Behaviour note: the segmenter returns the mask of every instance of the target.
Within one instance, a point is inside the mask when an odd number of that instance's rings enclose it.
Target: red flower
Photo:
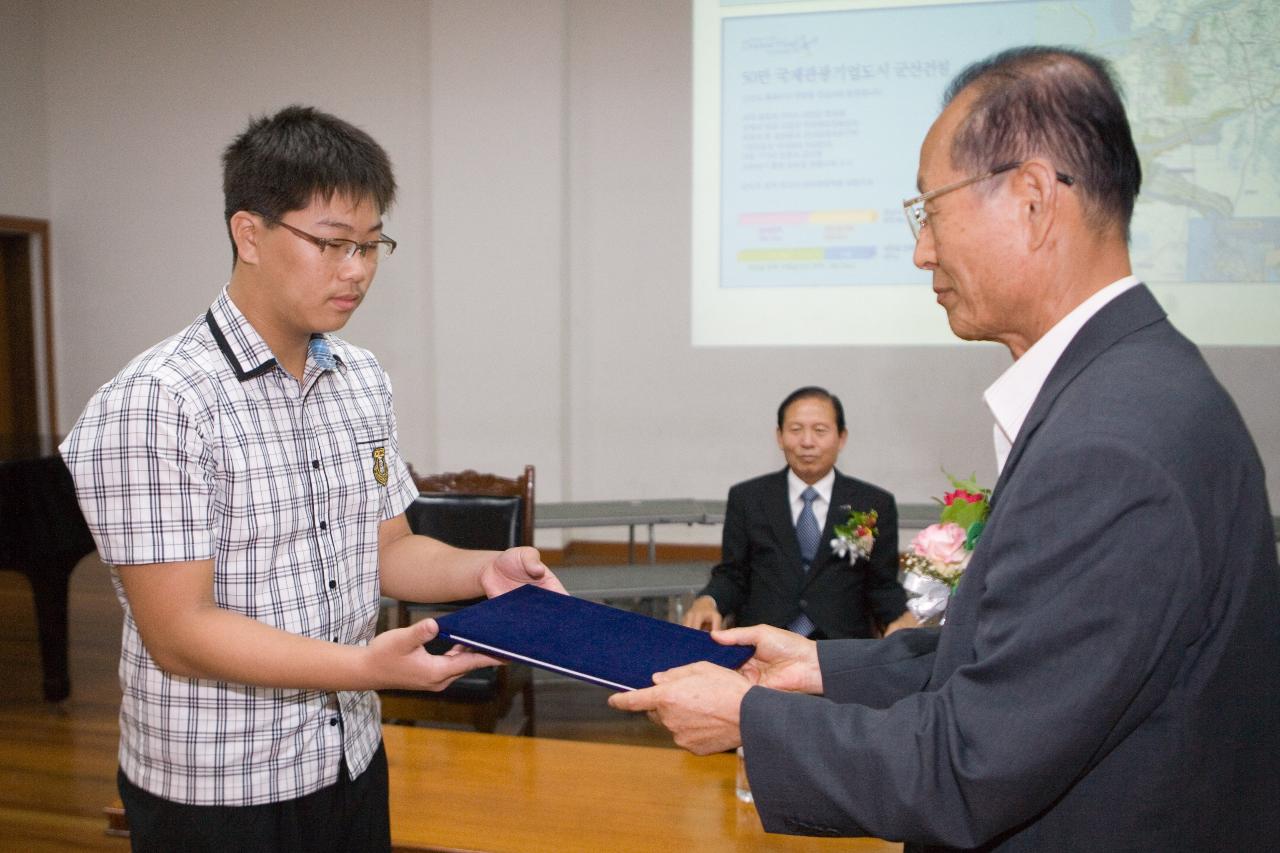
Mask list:
[[[964,489],[959,489],[945,494],[943,500],[946,506],[951,506],[955,500],[962,499],[968,503],[973,504],[983,501],[986,498],[980,493],[971,493]]]

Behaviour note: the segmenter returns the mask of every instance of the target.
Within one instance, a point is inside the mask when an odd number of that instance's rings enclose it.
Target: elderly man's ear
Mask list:
[[[1062,193],[1070,191],[1067,186],[1058,180],[1056,171],[1051,164],[1041,158],[1032,158],[1020,164],[1011,180],[1014,193],[1021,207],[1022,219],[1026,224],[1027,248],[1034,251],[1042,247],[1061,217]]]

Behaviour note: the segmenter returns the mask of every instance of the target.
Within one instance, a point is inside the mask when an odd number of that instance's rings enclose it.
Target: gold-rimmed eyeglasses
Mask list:
[[[360,242],[348,239],[319,237],[301,230],[274,217],[259,213],[266,221],[283,227],[298,237],[316,245],[320,250],[322,257],[335,263],[348,260],[358,253],[362,259],[370,260],[375,264],[393,254],[397,244],[395,240],[384,234],[379,240]]]
[[[924,207],[925,203],[944,194],[987,179],[1021,166],[1023,161],[1014,161],[997,166],[986,173],[964,179],[944,186],[903,201],[904,213],[914,238],[918,241],[923,227],[927,224],[928,215]],[[1075,180],[1072,176],[1059,172],[1055,172],[1057,180],[1068,186],[1074,185]]]

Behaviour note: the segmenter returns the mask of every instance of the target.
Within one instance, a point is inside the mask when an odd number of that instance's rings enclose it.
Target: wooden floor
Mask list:
[[[116,674],[122,618],[106,569],[92,554],[78,566],[70,581],[70,643],[71,697],[54,705],[41,699],[41,681],[32,597],[24,577],[12,572],[0,572],[0,851],[128,850],[127,841],[105,836],[102,808],[117,797],[115,784],[119,690]],[[671,747],[670,738],[641,715],[624,715],[605,706],[606,689],[563,679],[542,679],[538,672],[537,723],[539,736]]]

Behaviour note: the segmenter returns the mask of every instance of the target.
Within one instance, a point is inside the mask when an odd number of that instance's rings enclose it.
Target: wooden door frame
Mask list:
[[[40,280],[42,318],[35,318],[38,323],[42,322],[44,343],[44,368],[48,431],[53,436],[60,437],[56,413],[56,407],[51,269],[50,224],[48,220],[24,217],[0,215],[0,233],[21,234],[40,238]]]

